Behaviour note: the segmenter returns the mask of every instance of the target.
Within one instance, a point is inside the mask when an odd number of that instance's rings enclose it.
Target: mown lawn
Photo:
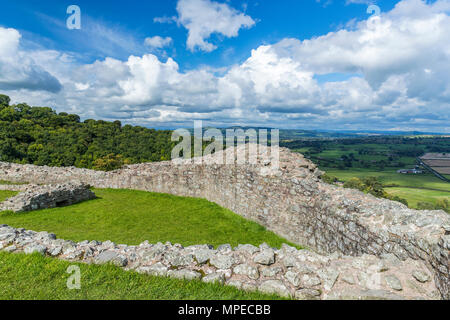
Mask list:
[[[0,202],[2,202],[6,200],[6,199],[16,195],[19,192],[10,191],[0,190]]]
[[[274,300],[282,298],[274,295],[266,295],[256,292],[247,292],[216,284],[208,284],[197,281],[187,281],[146,275],[125,271],[117,267],[109,265],[97,265],[75,264],[80,267],[81,275],[81,290],[69,290],[66,283],[71,275],[67,273],[67,268],[75,263],[34,255],[28,256],[21,254],[15,254],[0,252],[0,300],[139,300]]]
[[[36,231],[46,231],[54,233],[60,238],[73,241],[94,240],[104,241],[109,240],[121,244],[136,245],[146,240],[151,243],[164,242],[168,241],[186,246],[197,244],[210,244],[216,246],[228,243],[233,246],[250,243],[257,246],[265,242],[274,247],[280,247],[283,243],[292,244],[256,223],[247,220],[228,210],[206,200],[173,196],[171,195],[128,190],[96,189],[95,193],[100,198],[66,207],[17,214],[11,213],[0,213],[0,224],[6,224],[18,228],[24,228]]]

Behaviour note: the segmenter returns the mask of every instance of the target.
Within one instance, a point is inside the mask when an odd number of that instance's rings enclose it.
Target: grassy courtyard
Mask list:
[[[6,224],[18,228],[24,228],[36,231],[46,231],[54,233],[60,238],[76,241],[91,240],[105,241],[109,240],[122,244],[135,245],[147,240],[151,243],[164,242],[180,243],[185,246],[197,244],[210,244],[216,246],[227,243],[236,246],[240,244],[248,244],[259,245],[264,242],[274,247],[279,247],[284,243],[293,244],[278,236],[256,223],[247,220],[228,210],[206,200],[173,196],[171,195],[128,190],[96,189],[97,199],[66,207],[42,210],[17,214],[8,212],[0,213],[0,224]]]
[[[80,267],[81,275],[81,290],[69,290],[66,285],[67,281],[70,276],[66,271],[69,266],[74,264],[68,262],[36,255],[27,256],[22,254],[15,254],[0,252],[0,300],[134,300],[192,300],[196,299],[209,300],[273,300],[282,298],[274,295],[266,295],[256,292],[247,292],[216,284],[208,284],[197,281],[187,281],[160,277],[156,277],[125,271],[117,267],[109,265],[94,265],[76,264]]]
[[[152,243],[169,241],[186,245],[209,243],[215,246],[226,243],[236,246],[241,243],[248,243],[258,245],[265,242],[274,247],[280,247],[282,243],[292,244],[253,222],[246,220],[230,211],[205,200],[128,190],[96,189],[97,199],[66,207],[17,214],[9,212],[0,213],[0,223],[32,230],[54,232],[58,237],[75,241],[90,240],[111,240],[117,243],[135,245],[147,240]],[[161,277],[154,277],[133,272],[127,272],[114,266],[106,265],[102,266],[79,264],[82,277],[80,290],[68,290],[65,283],[70,275],[65,272],[72,263],[36,255],[15,254],[0,252],[0,300],[21,299],[44,299],[48,300],[95,299],[105,300],[126,299],[158,300],[162,299],[181,300],[215,299],[224,300],[273,300],[281,297],[252,292],[247,292],[216,284],[206,284],[199,281],[186,281]],[[0,200],[16,194],[16,192],[0,191]]]

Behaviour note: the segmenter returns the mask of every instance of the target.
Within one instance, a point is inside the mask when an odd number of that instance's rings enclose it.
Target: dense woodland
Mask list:
[[[63,113],[57,113],[49,107],[31,107],[25,104],[10,105],[10,98],[4,95],[0,95],[0,161],[55,166],[72,166],[102,170],[111,170],[119,167],[124,164],[166,160],[170,159],[170,155],[173,144],[170,140],[172,131],[160,131],[137,126],[126,125],[122,126],[121,121],[108,122],[104,121],[88,120],[81,122],[78,115]]]

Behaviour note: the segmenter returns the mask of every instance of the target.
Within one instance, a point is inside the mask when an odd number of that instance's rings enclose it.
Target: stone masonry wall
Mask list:
[[[450,299],[449,280],[450,216],[442,211],[418,211],[409,209],[402,204],[364,194],[360,192],[326,184],[319,179],[321,173],[315,165],[299,154],[293,153],[286,149],[280,149],[280,170],[272,170],[270,164],[262,159],[255,165],[199,165],[184,161],[178,161],[133,165],[108,173],[76,168],[54,168],[0,163],[0,179],[16,182],[30,181],[34,183],[63,183],[69,181],[78,181],[100,188],[124,188],[166,193],[182,196],[199,197],[212,201],[248,219],[258,222],[269,229],[295,243],[307,246],[320,253],[329,254],[336,252],[346,255],[357,256],[368,254],[380,257],[385,254],[392,254],[402,261],[409,259],[423,261],[433,273],[436,285],[444,299]]]
[[[151,244],[144,242],[136,246],[119,245],[112,242],[85,241],[77,243],[56,238],[54,234],[13,228],[0,224],[0,250],[11,252],[36,253],[68,261],[99,264],[111,263],[123,268],[145,274],[191,280],[200,280],[207,283],[215,282],[248,291],[259,291],[302,300],[333,299],[331,300],[348,299],[356,300],[365,299],[382,299],[393,300],[416,299],[439,299],[440,295],[430,273],[422,261],[400,260],[390,253],[380,258],[370,255],[364,255],[358,258],[336,254],[325,256],[306,250],[301,250],[285,245],[280,249],[272,249],[265,243],[258,247],[251,245],[240,245],[233,249],[230,245],[221,245],[216,249],[208,245],[193,245],[185,248],[178,244],[165,243]]]
[[[9,210],[15,212],[23,212],[42,209],[52,208],[71,205],[80,202],[93,199],[97,196],[89,189],[89,186],[82,183],[63,183],[65,184],[39,186],[35,185],[28,185],[17,195],[8,199],[0,204],[0,211],[4,211]]]

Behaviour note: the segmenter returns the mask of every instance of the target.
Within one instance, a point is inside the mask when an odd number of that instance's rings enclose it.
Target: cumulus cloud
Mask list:
[[[219,34],[229,38],[238,36],[240,28],[250,28],[256,23],[252,18],[237,10],[225,3],[221,3],[209,0],[179,0],[177,6],[177,11],[179,16],[177,20],[179,24],[183,25],[188,31],[187,47],[193,52],[196,48],[209,52],[217,48],[217,46],[205,40],[207,40],[213,34]]]
[[[359,22],[352,30],[344,29],[308,40],[286,39],[274,44],[261,46],[253,50],[247,60],[229,68],[219,76],[207,68],[200,68],[183,73],[173,58],[162,61],[154,55],[131,56],[125,61],[109,58],[86,65],[80,65],[72,61],[62,64],[46,62],[42,55],[35,52],[23,52],[20,48],[20,35],[13,29],[0,29],[5,35],[0,41],[0,68],[6,65],[3,61],[19,56],[33,57],[28,64],[43,72],[54,75],[65,86],[59,93],[53,93],[43,87],[39,93],[23,85],[25,91],[10,90],[13,99],[54,106],[63,111],[76,112],[87,118],[121,119],[125,122],[143,125],[171,127],[191,125],[192,119],[202,119],[213,125],[234,124],[301,128],[362,128],[366,129],[413,128],[417,130],[448,131],[450,118],[450,44],[447,39],[450,31],[449,0],[439,0],[431,4],[416,0],[403,0],[391,11],[383,14],[377,23]],[[317,76],[326,79],[329,74],[355,74],[342,80],[318,81]],[[62,54],[54,53],[56,62],[63,59]],[[2,71],[0,80],[7,79]]]
[[[409,84],[408,96],[412,98],[419,97],[431,99],[436,96],[436,84],[439,92],[445,92],[449,84],[449,78],[442,73],[447,73],[450,65],[450,43],[444,39],[450,31],[450,19],[444,10],[449,1],[439,1],[431,5],[419,0],[402,1],[390,12],[382,15],[380,20],[373,24],[364,21],[360,22],[356,30],[349,31],[345,29],[309,40],[286,39],[273,46],[274,50],[281,56],[288,55],[293,57],[296,61],[301,61],[303,69],[312,71],[317,74],[336,73],[361,73],[374,91],[378,90],[383,83],[393,76],[402,76]]]
[[[167,37],[153,36],[154,37],[149,37],[145,39],[145,44],[150,47],[160,49],[168,46],[172,44],[172,40],[173,41],[171,37]]]
[[[19,47],[21,36],[17,30],[13,29],[0,28],[0,89],[5,90],[23,89],[36,90],[43,90],[51,92],[59,92],[62,87],[60,83],[55,77],[45,70],[30,56],[20,51]]]

